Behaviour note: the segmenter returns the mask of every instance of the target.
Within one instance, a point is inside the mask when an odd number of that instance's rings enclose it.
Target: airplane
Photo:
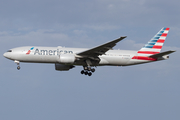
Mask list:
[[[82,69],[81,74],[91,76],[94,71],[95,73],[95,68],[93,67],[102,66],[127,66],[140,64],[153,62],[163,60],[165,60],[169,58],[168,54],[175,52],[176,51],[171,50],[163,52],[160,52],[161,50],[170,28],[166,28],[164,27],[146,44],[141,49],[137,51],[127,50],[113,50],[113,47],[119,42],[125,38],[127,37],[125,36],[124,36],[114,40],[90,49],[84,48],[68,48],[59,46],[57,47],[50,47],[30,46],[20,47],[11,49],[4,53],[3,55],[7,58],[14,61],[18,66],[17,67],[18,71],[20,68],[20,62],[37,63],[51,63],[55,64],[55,69],[59,71],[67,71],[75,67],[76,66],[83,66],[83,71]]]

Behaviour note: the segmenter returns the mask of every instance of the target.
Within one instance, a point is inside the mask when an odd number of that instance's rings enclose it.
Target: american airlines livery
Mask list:
[[[18,66],[17,68],[19,71],[20,67],[20,65],[19,67],[20,62],[39,63],[54,63],[55,65],[55,69],[61,71],[67,71],[75,67],[75,65],[82,66],[83,66],[83,71],[82,69],[81,74],[85,74],[86,75],[91,76],[94,71],[95,73],[95,71],[94,67],[99,66],[126,66],[139,64],[153,62],[161,60],[165,60],[169,58],[168,54],[175,52],[175,51],[170,50],[165,52],[160,52],[165,40],[167,35],[169,31],[169,28],[162,28],[146,45],[139,50],[138,51],[122,50],[115,50],[111,49],[120,41],[127,37],[126,36],[118,38],[118,39],[111,41],[101,45],[90,49],[84,48],[68,48],[59,46],[57,47],[48,47],[32,46],[20,47],[8,50],[5,54],[4,52],[4,57],[14,61]]]

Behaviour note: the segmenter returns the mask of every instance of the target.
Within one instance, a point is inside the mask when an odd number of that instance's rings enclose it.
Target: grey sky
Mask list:
[[[101,120],[99,119],[107,120],[112,119],[117,120],[121,119],[126,120],[153,120],[159,120],[160,119],[167,120],[171,119],[176,120],[180,120],[180,94],[180,82],[179,78],[180,64],[179,66],[180,57],[179,52],[180,48],[179,44],[180,32],[179,0],[168,1],[160,0],[156,1],[148,0],[93,0],[89,1],[79,0],[74,1],[68,0],[64,1],[60,0],[33,0],[29,1],[19,0],[12,0],[4,1],[0,0],[0,41],[1,47],[0,68],[0,120],[50,120],[48,119],[56,120]],[[5,59],[3,55],[8,49],[21,46],[37,45],[42,46],[86,47],[90,48],[96,46],[119,37],[127,35],[128,37],[117,45],[114,49],[125,49],[138,50],[152,38],[162,27],[171,27],[162,51],[169,50],[177,50],[177,52],[170,55],[170,59],[165,61],[141,65],[125,67],[98,67],[95,74],[90,77],[79,74],[83,67],[77,67],[67,72],[56,72],[53,64],[37,64],[21,63],[21,71],[16,71],[16,64],[12,61]]]

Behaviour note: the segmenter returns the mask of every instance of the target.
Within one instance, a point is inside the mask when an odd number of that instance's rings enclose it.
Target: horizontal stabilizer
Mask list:
[[[169,51],[158,53],[150,56],[148,57],[156,58],[161,57],[165,55],[171,54],[172,53],[177,51],[173,51],[171,50]]]

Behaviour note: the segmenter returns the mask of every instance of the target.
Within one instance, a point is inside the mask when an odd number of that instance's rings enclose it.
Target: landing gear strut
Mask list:
[[[14,62],[18,65],[17,68],[19,71],[20,69],[20,65],[19,61],[15,60]]]

